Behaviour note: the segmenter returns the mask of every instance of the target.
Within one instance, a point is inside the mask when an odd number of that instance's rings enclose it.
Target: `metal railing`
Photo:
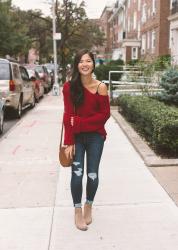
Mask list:
[[[161,90],[158,83],[153,81],[152,77],[144,76],[142,71],[135,69],[130,70],[126,69],[128,70],[114,71],[109,71],[109,80],[107,81],[102,81],[108,85],[109,91],[110,101],[114,100],[115,96],[119,96],[121,94],[127,93],[140,94],[144,91],[147,90],[151,93],[158,92]],[[117,81],[114,81],[111,79],[113,75],[121,75],[121,79]]]

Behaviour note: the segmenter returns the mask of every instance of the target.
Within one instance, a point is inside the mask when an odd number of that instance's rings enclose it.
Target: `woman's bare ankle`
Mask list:
[[[78,229],[84,231],[86,231],[88,228],[85,221],[83,217],[82,208],[75,208],[75,224]]]

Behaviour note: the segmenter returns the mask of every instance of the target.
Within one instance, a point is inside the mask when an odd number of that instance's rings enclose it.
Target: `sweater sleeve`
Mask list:
[[[109,118],[110,116],[110,109],[109,98],[108,96],[98,95],[99,108],[99,112],[89,117],[84,118],[84,117],[75,116],[74,119],[74,133],[87,132],[97,131],[99,129],[103,127],[103,126]]]
[[[73,145],[74,143],[74,136],[73,129],[70,123],[70,119],[74,114],[74,110],[73,105],[70,98],[70,87],[69,83],[65,83],[63,87],[63,91],[64,107],[63,121],[64,125],[64,145]]]

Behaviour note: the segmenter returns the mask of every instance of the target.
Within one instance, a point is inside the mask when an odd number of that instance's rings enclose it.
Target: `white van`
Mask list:
[[[5,112],[7,108],[8,109],[11,109],[15,117],[20,118],[22,113],[22,110],[29,106],[33,107],[35,106],[35,102],[34,87],[33,82],[30,80],[26,69],[17,62],[12,61],[5,59],[0,59],[0,90],[1,94],[5,100]]]

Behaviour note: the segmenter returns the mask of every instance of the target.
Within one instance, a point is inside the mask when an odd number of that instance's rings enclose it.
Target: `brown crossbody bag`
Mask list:
[[[60,139],[59,152],[59,161],[61,166],[65,167],[69,167],[71,166],[73,162],[73,158],[74,156],[71,158],[67,156],[66,152],[66,148],[67,147],[63,146],[63,134],[64,126],[64,122],[62,122],[62,126]],[[74,107],[74,111],[76,114],[76,111]]]

